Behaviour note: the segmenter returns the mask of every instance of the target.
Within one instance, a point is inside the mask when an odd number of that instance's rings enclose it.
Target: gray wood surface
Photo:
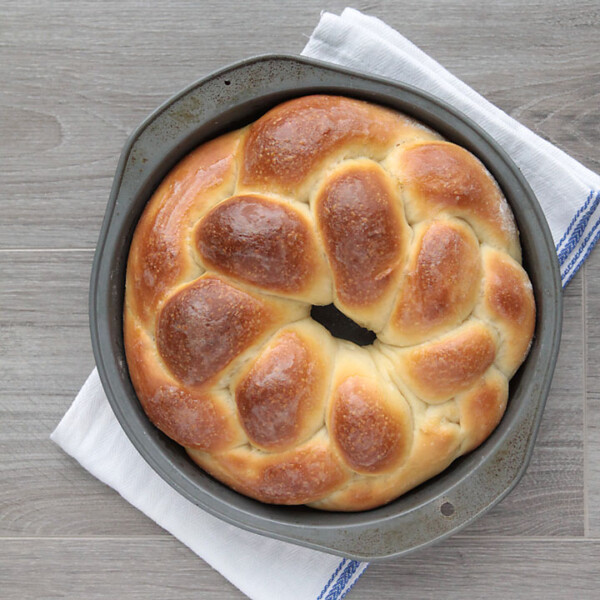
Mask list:
[[[55,447],[48,437],[93,366],[87,323],[87,288],[93,252],[119,154],[130,131],[160,102],[210,70],[250,55],[272,52],[300,53],[323,8],[338,13],[346,3],[309,0],[296,4],[262,0],[246,3],[216,2],[70,2],[0,0],[0,271],[0,597],[4,599],[47,598],[243,598],[242,594],[202,561]],[[600,573],[600,252],[596,250],[566,290],[564,331],[560,357],[531,465],[517,488],[500,505],[459,535],[433,548],[388,563],[372,565],[347,597],[352,598],[564,598],[566,584],[574,598],[597,598]],[[355,7],[382,18],[496,104],[594,170],[600,171],[600,12],[597,1],[552,0],[524,3],[519,0],[482,3],[474,0],[422,1],[418,2],[355,2]]]
[[[584,278],[585,282],[585,293],[588,299],[587,305],[588,309],[587,315],[586,342],[585,350],[587,358],[585,386],[587,391],[584,418],[585,452],[585,470],[584,475],[587,490],[586,499],[587,528],[586,533],[589,537],[600,539],[600,371],[597,358],[600,354],[600,260],[597,255],[595,260],[591,260],[585,266]],[[597,249],[596,254],[600,253]]]
[[[490,537],[481,539],[457,536],[434,547],[382,566],[371,566],[345,598],[392,598],[402,600],[459,600],[475,598],[554,600],[598,598],[597,563],[600,552],[600,542],[596,540],[531,538],[522,540]],[[198,558],[171,537],[78,539],[46,538],[33,545],[29,539],[11,539],[0,547],[0,586],[4,598],[16,598],[20,600],[72,598],[91,600],[103,600],[107,598],[145,600],[150,598],[186,600],[218,600],[244,597],[231,584],[200,565]],[[43,581],[39,575],[44,567]]]

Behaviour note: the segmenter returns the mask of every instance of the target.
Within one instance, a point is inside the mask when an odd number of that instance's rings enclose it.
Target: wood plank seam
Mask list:
[[[584,537],[589,539],[590,531],[589,502],[589,453],[587,420],[588,410],[588,330],[587,326],[588,320],[588,304],[587,300],[588,280],[587,272],[588,264],[584,262],[582,272],[582,284],[583,306],[582,314],[583,324],[583,346],[582,350],[583,354],[583,421],[582,425],[583,429],[583,505],[584,531]]]

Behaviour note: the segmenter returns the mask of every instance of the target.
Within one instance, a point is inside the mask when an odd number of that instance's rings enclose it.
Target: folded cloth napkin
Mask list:
[[[127,500],[180,540],[251,598],[258,600],[332,600],[342,598],[362,574],[368,564],[339,558],[327,554],[259,536],[234,527],[209,515],[182,497],[165,483],[141,458],[120,427],[110,408],[96,371],[94,370],[51,438],[95,476],[116,490]],[[347,8],[340,17],[324,12],[303,53],[308,56],[409,83],[442,98],[468,115],[490,133],[513,158],[528,180],[542,205],[555,240],[565,286],[590,252],[600,235],[600,177],[527,129],[488,102],[383,22]]]
[[[302,54],[372,74],[394,79],[421,89],[444,100],[467,115],[495,138],[514,161],[528,181],[543,209],[551,230],[559,258],[563,287],[567,284],[587,257],[600,237],[600,177],[548,142],[538,136],[489,102],[397,32],[381,21],[352,9],[346,9],[340,17],[328,13],[324,13]]]

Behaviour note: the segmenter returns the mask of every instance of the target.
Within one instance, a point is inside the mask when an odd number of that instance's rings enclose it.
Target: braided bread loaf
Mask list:
[[[520,245],[513,216],[497,184],[473,155],[405,116],[388,109],[348,98],[316,95],[299,98],[277,106],[249,126],[199,146],[171,171],[150,199],[135,231],[128,261],[124,318],[125,349],[132,382],[146,414],[159,429],[183,446],[198,465],[235,490],[267,503],[304,504],[325,510],[361,511],[384,504],[445,469],[454,459],[480,445],[498,425],[507,404],[508,382],[527,355],[535,325],[535,304],[530,280],[521,266]],[[348,317],[378,335],[374,344],[362,347],[336,337],[310,317],[311,305],[333,304]]]

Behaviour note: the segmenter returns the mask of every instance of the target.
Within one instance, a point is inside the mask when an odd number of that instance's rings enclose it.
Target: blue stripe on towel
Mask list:
[[[600,191],[596,193],[596,197],[588,209],[571,234],[566,244],[558,254],[558,261],[561,266],[565,263],[571,253],[577,246],[592,216],[600,203]],[[594,195],[594,190],[593,189],[589,197]]]
[[[348,587],[344,590],[342,594],[340,595],[339,600],[342,600],[352,589],[356,584],[366,569],[366,566],[361,572]]]
[[[572,232],[564,247],[558,252],[559,264],[562,266],[569,256],[571,252],[575,249],[581,238],[592,216],[600,203],[600,191],[596,193],[594,201]],[[588,205],[590,198],[594,195],[593,189],[586,203]]]
[[[348,560],[344,558],[340,563],[328,581],[319,595],[317,600],[322,600],[325,594],[347,561]]]
[[[595,190],[591,190],[585,202],[578,210],[569,224],[569,225],[563,236],[556,246],[557,252],[559,252],[560,248],[567,238],[572,228],[575,224],[580,215],[586,210],[593,197],[594,191]]]
[[[586,250],[586,246],[600,225],[600,218],[594,225],[589,232],[581,245],[569,264],[562,273],[561,276],[563,280],[567,277],[572,269],[578,262],[578,260],[582,253]],[[592,248],[597,238],[592,240],[591,246]],[[585,257],[587,257],[588,253],[586,251]],[[572,275],[568,278],[571,279]]]
[[[586,251],[584,255],[581,259],[576,265],[568,277],[566,272],[562,275],[563,279],[563,289],[567,285],[578,270],[587,258],[600,238],[600,231],[598,231],[588,246]],[[578,254],[582,252],[585,247],[586,246],[582,246]],[[600,221],[594,226],[595,230],[600,223]],[[589,234],[593,233],[593,229]]]
[[[338,600],[343,596],[344,589],[360,565],[361,563],[355,560],[350,560],[342,573],[341,573],[336,582],[330,590],[324,600]]]

